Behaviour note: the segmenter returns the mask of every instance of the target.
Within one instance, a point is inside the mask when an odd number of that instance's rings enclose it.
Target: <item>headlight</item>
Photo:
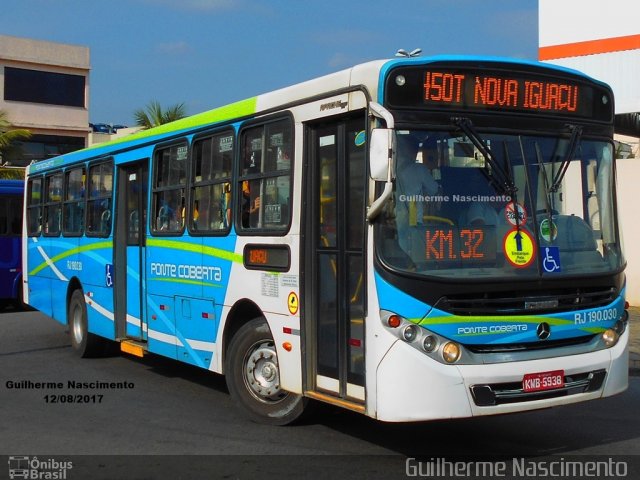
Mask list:
[[[461,351],[460,347],[457,343],[453,342],[449,342],[444,345],[442,352],[442,356],[444,360],[448,363],[455,363],[460,357]]]
[[[380,310],[380,317],[383,327],[397,339],[403,343],[412,347],[440,364],[451,365],[459,363],[465,364],[469,363],[469,354],[462,344],[456,342],[448,339],[435,332],[429,330],[428,325],[414,323],[419,320],[415,318],[410,320],[390,311]]]
[[[417,327],[413,325],[408,325],[410,326],[405,327],[403,331],[403,337],[407,342],[411,342],[416,339],[418,332],[418,331]]]
[[[606,329],[602,334],[602,338],[604,342],[607,347],[610,347],[614,346],[617,342],[619,338],[619,334],[613,329]]]
[[[422,344],[425,351],[429,353],[434,351],[436,349],[437,345],[437,339],[432,335],[427,335],[423,340]]]

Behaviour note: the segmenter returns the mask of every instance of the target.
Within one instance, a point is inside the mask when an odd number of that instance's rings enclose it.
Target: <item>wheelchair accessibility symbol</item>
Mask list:
[[[105,284],[108,288],[113,286],[113,265],[111,264],[106,264],[105,275]]]
[[[560,258],[559,247],[550,246],[552,247],[544,247],[544,251],[543,266],[544,271],[548,273],[561,272]]]

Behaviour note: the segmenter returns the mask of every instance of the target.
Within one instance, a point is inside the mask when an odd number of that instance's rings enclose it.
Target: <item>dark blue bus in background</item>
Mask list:
[[[22,305],[22,297],[21,240],[24,181],[0,179],[0,308],[9,304]]]

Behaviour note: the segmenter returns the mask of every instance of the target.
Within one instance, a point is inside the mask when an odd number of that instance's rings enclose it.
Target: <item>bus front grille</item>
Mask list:
[[[441,297],[434,307],[458,316],[536,314],[553,313],[606,306],[615,300],[617,293],[615,288],[569,288],[538,292],[533,295],[523,295],[523,292],[509,292],[487,293],[476,295],[464,294]]]
[[[465,348],[474,353],[480,354],[513,352],[522,351],[544,350],[552,348],[556,348],[580,345],[591,342],[596,335],[595,334],[559,340],[549,340],[534,342],[529,342],[505,344],[481,344],[477,345],[471,344],[465,344]]]

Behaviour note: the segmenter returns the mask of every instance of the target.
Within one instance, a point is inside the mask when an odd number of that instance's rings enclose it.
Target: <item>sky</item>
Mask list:
[[[538,47],[538,0],[325,0],[321,1],[281,0],[6,0],[0,20],[0,34],[89,47],[91,64],[89,118],[92,123],[134,125],[133,112],[155,100],[165,107],[184,102],[188,114],[193,114],[343,69],[367,61],[393,57],[398,49],[422,48],[422,56],[441,54],[491,55],[536,60]]]

